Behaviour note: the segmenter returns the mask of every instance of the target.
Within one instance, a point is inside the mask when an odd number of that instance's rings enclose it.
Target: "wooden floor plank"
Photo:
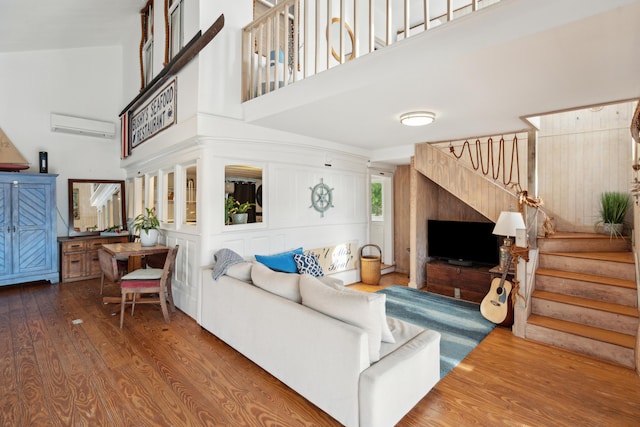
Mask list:
[[[22,292],[10,294],[8,298],[9,306],[9,322],[12,333],[12,345],[14,349],[14,363],[16,368],[17,382],[17,400],[19,407],[21,425],[61,425],[59,420],[65,416],[48,410],[51,405],[44,386],[42,375],[39,369],[36,352],[29,330],[25,306],[22,299]]]
[[[74,425],[84,424],[88,425],[96,422],[101,425],[113,425],[114,420],[110,418],[107,410],[91,382],[92,372],[88,370],[79,351],[74,344],[75,341],[70,329],[75,326],[67,318],[59,315],[59,311],[64,311],[65,307],[61,300],[56,286],[51,286],[48,293],[38,293],[35,297],[39,311],[44,321],[43,341],[47,344],[48,350],[60,356],[58,360],[61,370],[64,374],[65,386],[71,395]]]
[[[19,292],[19,288],[12,288],[1,294],[5,297],[0,298],[0,344],[0,381],[0,396],[2,396],[2,404],[0,407],[0,425],[7,426],[20,425],[20,404],[18,400],[18,381],[15,363],[15,351],[13,345],[12,333],[10,320],[9,295]]]
[[[136,308],[136,317],[125,319],[125,328],[120,331],[118,318],[110,316],[111,308],[101,304],[98,280],[30,288],[24,298],[14,289],[0,287],[0,322],[0,338],[10,338],[9,350],[0,350],[0,377],[2,381],[2,411],[0,425],[22,426],[39,425],[62,425],[71,418],[72,424],[135,426],[170,425],[271,425],[338,426],[336,421],[197,324],[182,312],[173,313],[170,325],[165,324],[159,310],[151,306]],[[632,426],[640,419],[640,381],[632,370],[515,337],[506,328],[497,328],[400,421],[399,427],[488,425],[497,426]],[[381,278],[381,285],[368,289],[374,291],[392,284],[403,284],[403,276]],[[38,361],[61,373],[42,374]],[[58,394],[76,402],[65,403]],[[82,324],[72,325],[73,319],[82,319]],[[55,387],[45,385],[55,381]]]

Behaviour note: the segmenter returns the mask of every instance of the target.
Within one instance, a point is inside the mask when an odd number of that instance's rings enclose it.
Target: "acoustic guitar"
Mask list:
[[[491,287],[489,291],[480,304],[480,313],[488,320],[497,324],[502,324],[505,320],[509,312],[509,304],[508,300],[512,289],[512,285],[506,278],[511,262],[511,258],[509,260],[501,278],[496,278],[492,280]]]

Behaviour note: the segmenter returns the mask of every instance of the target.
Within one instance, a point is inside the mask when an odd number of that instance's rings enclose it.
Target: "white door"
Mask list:
[[[370,191],[371,209],[369,239],[369,243],[378,245],[381,249],[382,253],[382,263],[388,265],[394,264],[393,241],[393,180],[393,174],[389,172],[376,171],[372,171],[370,177]],[[375,252],[370,254],[377,255]]]

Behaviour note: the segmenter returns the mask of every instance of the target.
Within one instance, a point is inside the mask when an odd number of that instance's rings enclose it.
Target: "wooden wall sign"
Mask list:
[[[175,123],[176,118],[175,113],[176,88],[175,81],[177,73],[197,55],[224,27],[224,15],[220,15],[217,19],[205,33],[199,31],[192,39],[141,91],[124,109],[120,114],[121,128],[121,159],[128,158],[133,148],[156,134],[167,127]],[[139,114],[147,107],[151,107],[152,101],[144,103],[158,87],[164,87],[158,94],[162,93],[173,84],[173,108],[171,120],[168,126],[160,127],[163,123],[146,121],[146,117]],[[173,79],[167,86],[163,85],[173,75]],[[134,118],[138,120],[135,125],[136,135],[134,136]],[[156,99],[159,94],[152,98]]]
[[[176,78],[175,77],[167,84],[153,97],[140,107],[134,111],[131,117],[131,123],[130,127],[131,135],[131,147],[134,148],[155,135],[176,123],[176,101],[177,97]]]

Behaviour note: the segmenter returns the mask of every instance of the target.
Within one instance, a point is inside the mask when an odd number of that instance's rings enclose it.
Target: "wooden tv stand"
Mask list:
[[[491,283],[493,276],[491,270],[492,266],[464,266],[449,264],[448,262],[439,260],[430,262],[426,264],[426,289],[427,291],[451,297],[458,297],[463,300],[480,303],[489,291],[491,287]]]

